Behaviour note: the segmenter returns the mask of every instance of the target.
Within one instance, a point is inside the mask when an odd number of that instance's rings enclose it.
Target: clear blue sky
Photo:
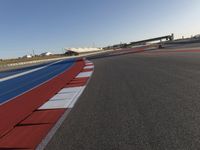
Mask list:
[[[33,48],[37,54],[47,51],[60,53],[64,47],[87,47],[96,46],[100,47],[123,42],[128,42],[174,33],[176,37],[189,36],[200,33],[200,0],[0,0],[0,57],[3,58],[21,56],[25,54],[32,53]]]

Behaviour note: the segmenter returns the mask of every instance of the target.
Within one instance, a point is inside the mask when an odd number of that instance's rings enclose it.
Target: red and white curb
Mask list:
[[[61,90],[53,97],[39,108],[39,110],[43,110],[48,109],[46,110],[53,109],[60,109],[73,108],[74,105],[84,90],[86,86],[84,85],[88,82],[87,81],[91,76],[93,72],[93,69],[94,67],[92,63],[87,61],[85,66],[82,72],[79,73],[66,87]],[[89,69],[91,70],[84,70],[89,68],[87,67],[91,67]],[[88,64],[93,66],[87,66]],[[82,84],[81,85],[81,86],[78,85]]]
[[[71,110],[74,106],[78,99],[81,95],[84,90],[85,89],[88,82],[93,73],[94,69],[94,66],[92,62],[87,60],[85,60],[85,66],[81,72],[64,88],[61,90],[53,97],[39,108],[39,110],[59,110],[66,109],[65,113],[63,114],[51,130],[43,140],[37,147],[36,149],[39,150],[43,150],[49,142],[53,136],[62,124]]]
[[[94,70],[94,66],[93,63],[87,60],[80,60],[68,71],[56,77],[47,83],[38,87],[32,91],[5,104],[0,109],[3,115],[1,119],[3,121],[0,125],[1,129],[0,140],[0,149],[35,149],[39,150],[44,149],[53,136],[67,116],[70,111],[74,106],[80,96],[84,90]],[[45,100],[46,96],[49,99]],[[48,87],[52,87],[49,90]],[[56,91],[56,94],[52,93]]]

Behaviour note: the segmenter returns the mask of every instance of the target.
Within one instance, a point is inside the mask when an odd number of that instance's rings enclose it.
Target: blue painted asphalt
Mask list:
[[[5,102],[17,96],[22,94],[27,91],[48,80],[52,78],[66,70],[75,63],[75,59],[70,59],[72,60],[65,60],[49,66],[42,69],[25,75],[15,78],[11,79],[6,81],[0,82],[0,104]]]
[[[0,72],[0,79],[3,78],[7,77],[20,73],[30,70],[40,67],[50,64],[51,63],[46,63],[44,64],[36,65],[22,68],[18,69],[11,70],[7,71],[4,71]]]

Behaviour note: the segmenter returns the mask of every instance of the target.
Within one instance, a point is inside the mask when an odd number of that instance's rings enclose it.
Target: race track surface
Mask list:
[[[24,75],[8,80],[2,81],[2,83],[0,79],[0,92],[1,90],[0,97],[0,104],[4,103],[16,96],[20,95],[29,90],[52,78],[60,73],[61,73],[68,68],[74,63],[74,60],[67,60],[59,62],[58,62],[47,65],[47,64],[44,66],[45,65],[37,66],[36,70],[38,68],[40,69]],[[11,75],[19,74],[26,71],[36,69],[33,67],[28,67],[28,69],[24,69],[12,71],[0,73],[6,75],[4,78],[9,77],[11,76],[10,72],[14,73]]]
[[[75,106],[72,110],[63,124],[46,148],[48,150],[59,150],[63,149],[68,150],[195,150],[200,149],[200,52],[143,52],[131,54],[105,57],[92,59],[95,65],[95,70],[92,78],[83,94]]]
[[[1,71],[0,69],[0,79],[3,78],[14,75],[20,73],[33,69],[44,66],[49,64],[51,63],[45,63],[43,64],[35,65],[21,68],[11,69],[13,70]]]

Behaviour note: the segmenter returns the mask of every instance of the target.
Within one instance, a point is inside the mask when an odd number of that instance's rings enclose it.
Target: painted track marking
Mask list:
[[[52,63],[45,66],[41,67],[26,71],[21,73],[6,77],[0,79],[0,82],[6,81],[11,79],[19,77],[33,72],[38,71],[47,67],[54,64],[61,62],[62,61],[59,61]]]
[[[46,101],[40,96],[36,99],[33,100],[37,103],[43,99],[44,103],[41,105],[25,118],[25,120],[19,121],[15,126],[4,133],[0,138],[0,148],[7,148],[11,149],[14,148],[21,149],[19,148],[32,149],[44,149],[45,146],[59,127],[66,117],[69,112],[73,107],[84,90],[88,82],[89,78],[92,74],[93,70],[87,75],[90,75],[86,77],[84,66],[83,66],[81,72],[76,74],[76,77],[66,84],[64,88],[57,92],[56,93],[58,94],[50,96],[48,101]],[[64,101],[64,105],[67,107],[55,107],[51,109],[48,107],[41,109],[46,103],[50,102],[56,102],[53,106],[60,106],[61,101]],[[60,82],[65,82],[69,80],[63,79],[66,76],[62,73],[57,79],[51,79]],[[16,101],[11,101],[4,105],[12,104],[13,106]],[[84,73],[84,77],[79,77],[77,76]],[[52,91],[50,88],[47,93],[48,93]],[[27,109],[26,106],[21,109]],[[55,83],[51,82],[55,86]],[[26,105],[23,101],[24,106]],[[86,61],[85,66],[87,66]],[[90,66],[92,64],[89,62]],[[37,104],[33,106],[34,108]],[[20,107],[22,106],[18,104]],[[19,112],[17,109],[17,113]],[[18,137],[16,140],[16,136]],[[23,139],[26,138],[26,140]],[[30,104],[30,99],[29,102]],[[19,119],[14,119],[17,120]]]

